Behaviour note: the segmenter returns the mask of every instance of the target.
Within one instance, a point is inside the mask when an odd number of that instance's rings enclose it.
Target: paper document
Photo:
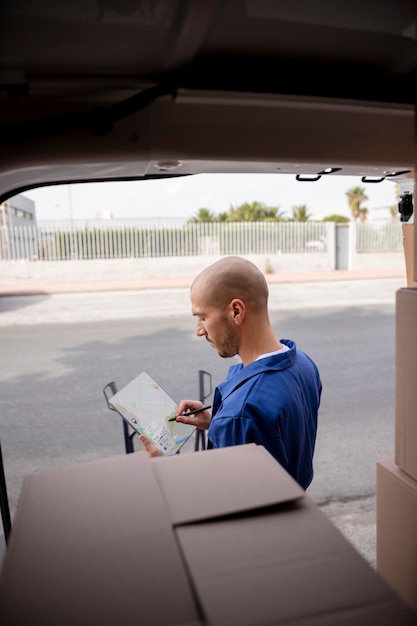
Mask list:
[[[142,373],[110,398],[108,402],[110,407],[118,412],[121,416],[133,429],[149,438],[167,455],[173,455],[181,448],[196,430],[194,426],[168,420],[175,417],[178,405],[146,372]]]

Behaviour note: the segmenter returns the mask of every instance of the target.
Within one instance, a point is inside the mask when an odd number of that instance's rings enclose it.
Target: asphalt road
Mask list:
[[[77,463],[125,453],[120,418],[107,408],[102,388],[112,380],[120,388],[143,370],[148,371],[175,399],[199,397],[198,371],[203,370],[211,374],[213,387],[224,378],[231,361],[222,359],[204,340],[195,336],[193,319],[190,313],[187,288],[154,290],[26,296],[0,298],[0,341],[2,348],[0,367],[0,389],[2,400],[0,431],[11,510],[13,515],[24,474],[69,463]],[[294,339],[318,364],[324,382],[315,459],[315,477],[308,494],[337,521],[344,520],[347,533],[358,539],[359,527],[353,516],[359,512],[368,519],[363,549],[365,556],[374,564],[374,525],[377,460],[394,455],[395,331],[395,291],[404,286],[404,279],[393,279],[273,285],[269,288],[271,319],[278,336]],[[184,452],[195,450],[193,441]]]

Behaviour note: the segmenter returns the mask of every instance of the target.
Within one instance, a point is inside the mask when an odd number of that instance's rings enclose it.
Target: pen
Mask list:
[[[197,409],[188,411],[187,413],[183,413],[184,416],[188,416],[193,415],[197,413],[211,408],[211,405],[207,405],[209,406],[204,406]],[[167,420],[170,422],[175,421],[176,421],[176,417],[174,417]]]

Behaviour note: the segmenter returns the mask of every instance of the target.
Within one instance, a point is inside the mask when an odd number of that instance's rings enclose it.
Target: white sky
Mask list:
[[[76,220],[97,219],[103,212],[112,214],[114,220],[123,219],[161,219],[182,221],[196,215],[200,208],[207,208],[216,215],[229,210],[231,206],[238,206],[246,202],[251,203],[256,201],[277,208],[291,218],[293,207],[305,205],[312,218],[320,220],[324,217],[334,213],[351,217],[346,194],[349,189],[359,186],[365,189],[368,200],[361,205],[369,209],[368,220],[388,219],[389,215],[388,207],[396,203],[396,186],[393,180],[385,180],[380,183],[362,183],[360,177],[334,176],[323,176],[318,182],[297,182],[294,176],[279,174],[200,174],[192,176],[168,179],[130,182],[119,182],[89,183],[70,185],[55,186],[28,191],[23,194],[36,202],[37,220]]]

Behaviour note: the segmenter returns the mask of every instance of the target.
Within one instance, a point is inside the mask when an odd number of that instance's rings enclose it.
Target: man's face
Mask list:
[[[192,313],[197,319],[196,328],[196,332],[197,336],[204,336],[211,346],[217,350],[219,355],[224,358],[232,357],[239,353],[239,343],[235,325],[232,318],[231,311],[229,306],[222,310],[206,304],[203,298],[199,295],[198,290],[193,290],[191,295]]]

